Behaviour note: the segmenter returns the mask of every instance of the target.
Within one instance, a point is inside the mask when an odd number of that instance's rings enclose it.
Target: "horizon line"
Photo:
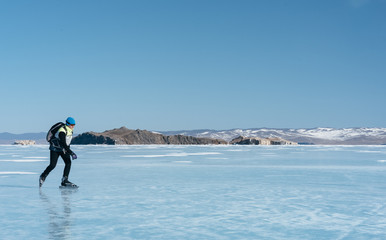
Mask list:
[[[192,129],[188,130],[189,129],[171,130],[155,130],[139,129],[141,130],[145,130],[153,132],[173,132],[194,131],[223,131],[240,130],[271,129],[292,129],[296,130],[303,129],[309,129],[307,130],[314,129],[334,129],[338,130],[347,129],[359,129],[363,128],[370,129],[386,129],[386,127],[334,127],[312,127],[306,128],[308,127],[302,128],[281,127],[253,127],[251,128],[240,128],[220,129],[200,128],[196,129]],[[4,132],[0,132],[0,134],[23,135],[24,134],[42,134],[42,133],[46,134],[48,132],[42,131],[40,132],[30,132],[18,133]],[[103,130],[105,131],[122,128],[123,127],[127,128],[126,126],[122,126],[122,127]],[[137,129],[131,128],[135,131]],[[87,132],[91,132],[89,131],[84,131]]]

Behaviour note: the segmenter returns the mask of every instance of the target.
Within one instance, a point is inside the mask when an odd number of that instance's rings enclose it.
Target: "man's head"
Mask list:
[[[70,127],[72,130],[75,126],[75,122],[74,118],[70,117],[69,116],[66,120],[66,125]]]

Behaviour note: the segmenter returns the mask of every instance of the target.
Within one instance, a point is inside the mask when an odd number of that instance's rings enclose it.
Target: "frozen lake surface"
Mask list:
[[[79,158],[73,162],[70,179],[81,187],[77,190],[62,190],[58,188],[64,165],[61,159],[40,190],[38,186],[38,177],[49,163],[48,146],[2,146],[0,150],[0,239],[163,239],[167,240],[180,239],[336,239],[386,239],[386,146],[158,146],[154,145],[140,146],[72,146]]]

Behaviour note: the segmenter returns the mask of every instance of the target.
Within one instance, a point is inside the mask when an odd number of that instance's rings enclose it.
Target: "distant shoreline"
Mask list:
[[[241,129],[219,130],[211,130],[207,129],[195,130],[167,131],[149,131],[149,132],[162,134],[167,136],[174,135],[192,136],[193,137],[202,138],[221,139],[230,142],[231,140],[240,136],[247,137],[254,137],[263,138],[276,137],[299,143],[299,145],[366,145],[386,145],[386,128],[373,128],[363,127],[361,128],[301,128],[297,129],[285,128],[259,128]],[[41,132],[39,133],[26,133],[22,134],[0,133],[0,145],[11,145],[18,140],[32,140],[36,142],[36,145],[47,145],[45,138],[47,132]]]

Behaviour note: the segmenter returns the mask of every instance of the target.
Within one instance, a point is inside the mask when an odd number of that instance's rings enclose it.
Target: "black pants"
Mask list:
[[[71,159],[70,154],[65,154],[62,152],[56,152],[51,150],[50,153],[50,164],[45,170],[42,174],[42,176],[46,177],[56,166],[59,157],[60,155],[65,164],[65,167],[63,173],[63,177],[67,177],[68,178],[70,172],[71,166]]]

